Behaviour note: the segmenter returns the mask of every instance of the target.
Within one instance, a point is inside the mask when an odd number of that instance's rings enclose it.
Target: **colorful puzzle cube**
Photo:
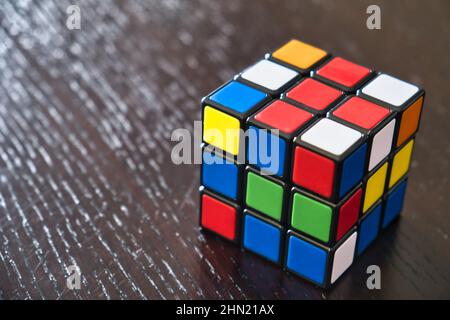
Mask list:
[[[200,198],[200,224],[202,228],[242,246],[244,250],[255,254],[314,284],[326,288],[334,284],[351,265],[356,258],[365,252],[385,228],[397,218],[402,210],[413,149],[423,107],[424,91],[419,87],[339,57],[334,57],[326,51],[297,40],[292,40],[237,75],[229,82],[202,100],[203,135]]]

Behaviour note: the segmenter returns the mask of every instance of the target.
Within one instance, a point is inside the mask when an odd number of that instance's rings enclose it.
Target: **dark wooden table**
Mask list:
[[[449,208],[450,108],[449,103],[450,57],[450,1],[209,1],[92,1],[80,1],[81,30],[67,30],[66,9],[71,1],[30,1],[25,7],[18,1],[1,1],[0,9],[0,297],[4,299],[205,298],[286,298],[290,299],[395,298],[450,298],[450,219]],[[193,128],[193,121],[200,118],[199,98],[292,36],[296,37],[358,62],[422,85],[427,91],[426,107],[414,157],[403,217],[358,261],[332,291],[324,292],[225,242],[199,232],[197,225],[199,171],[197,166],[177,166],[171,163],[171,132],[176,128]],[[382,12],[382,30],[366,29],[366,7],[373,3],[380,4]],[[372,264],[380,265],[382,290],[368,290],[366,268]],[[68,290],[66,280],[74,263],[81,269],[81,290]]]

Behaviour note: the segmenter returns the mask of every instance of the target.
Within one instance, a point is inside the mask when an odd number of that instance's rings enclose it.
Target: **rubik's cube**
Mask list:
[[[200,224],[202,228],[238,244],[248,250],[321,287],[328,287],[336,282],[355,260],[399,214],[403,204],[411,158],[424,100],[424,91],[417,86],[330,54],[323,50],[297,40],[292,40],[239,74],[202,100],[203,135],[200,198]],[[269,156],[275,156],[277,166],[272,164]]]

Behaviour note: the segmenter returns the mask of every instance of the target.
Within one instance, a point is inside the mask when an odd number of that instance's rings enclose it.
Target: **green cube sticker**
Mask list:
[[[294,196],[291,220],[292,227],[325,242],[329,241],[332,216],[332,208],[328,206],[303,195],[296,193]]]
[[[283,187],[275,183],[270,180],[248,171],[247,178],[246,204],[250,207],[259,211],[269,216],[278,221],[281,220],[283,201]]]

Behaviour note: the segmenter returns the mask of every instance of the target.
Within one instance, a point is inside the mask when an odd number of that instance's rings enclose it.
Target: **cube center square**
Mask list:
[[[328,53],[323,50],[298,40],[293,39],[288,42],[276,50],[270,55],[271,59],[275,61],[286,65],[297,70],[302,73],[305,74],[328,58]]]
[[[300,74],[296,71],[287,67],[269,60],[263,59],[242,72],[238,78],[238,80],[247,84],[255,87],[274,96],[278,95],[294,82],[300,78]]]
[[[314,115],[305,110],[299,108],[282,100],[274,100],[265,107],[252,116],[248,118],[247,123],[248,130],[247,135],[247,157],[248,163],[270,174],[274,174],[283,178],[290,175],[290,157],[294,137],[299,133],[306,128],[309,123],[314,119]],[[274,129],[279,132],[273,132]]]
[[[417,86],[360,65],[298,40],[293,39],[242,71],[201,100],[203,127],[199,222],[201,229],[240,245],[244,251],[253,253],[306,280],[324,288],[332,286],[359,256],[363,254],[387,226],[399,216],[403,206],[412,154],[424,102],[425,91]]]
[[[356,245],[357,235],[356,228],[352,228],[342,240],[332,247],[327,247],[304,236],[291,230],[288,231],[287,238],[285,263],[287,270],[322,287],[327,288],[338,280],[342,275],[350,266],[353,262]]]
[[[306,109],[315,114],[324,115],[342,98],[343,92],[337,89],[327,85],[313,78],[305,78],[287,90],[286,94],[282,94],[282,99]]]
[[[327,62],[314,73],[314,77],[334,86],[345,92],[355,92],[364,83],[373,76],[373,72],[368,68],[361,66],[340,57],[335,57]]]
[[[386,74],[381,73],[362,88],[357,94],[361,96],[387,106],[391,108],[397,112],[396,134],[394,138],[394,146],[397,148],[414,135],[418,131],[422,111],[425,93],[422,89],[414,85]]]
[[[243,131],[245,124],[245,120],[249,114],[253,112],[262,106],[270,100],[269,96],[265,93],[249,86],[235,81],[231,81],[203,99],[202,101],[203,141],[223,150],[231,155],[236,156],[242,151],[243,153],[244,147]]]
[[[334,108],[330,113],[330,118],[362,132],[368,137],[368,156],[367,171],[371,171],[376,166],[390,154],[392,147],[392,141],[394,136],[396,112],[367,100],[357,96],[349,96]]]
[[[291,193],[291,200],[289,214],[289,219],[290,228],[304,235],[328,246],[332,246],[344,236],[356,223],[359,217],[361,210],[362,189],[360,184],[343,199],[337,204],[332,203],[300,189],[293,187]]]
[[[293,165],[292,182],[296,185],[329,200],[333,202],[338,202],[348,192],[362,180],[365,168],[367,145],[366,141],[367,137],[360,132],[330,119],[320,119],[308,129],[294,140],[296,144],[293,154]]]
[[[256,170],[247,165],[245,172],[246,172],[246,182],[245,205],[257,213],[281,223],[285,221],[284,217],[286,201],[286,184],[282,181],[270,176],[263,176]]]

